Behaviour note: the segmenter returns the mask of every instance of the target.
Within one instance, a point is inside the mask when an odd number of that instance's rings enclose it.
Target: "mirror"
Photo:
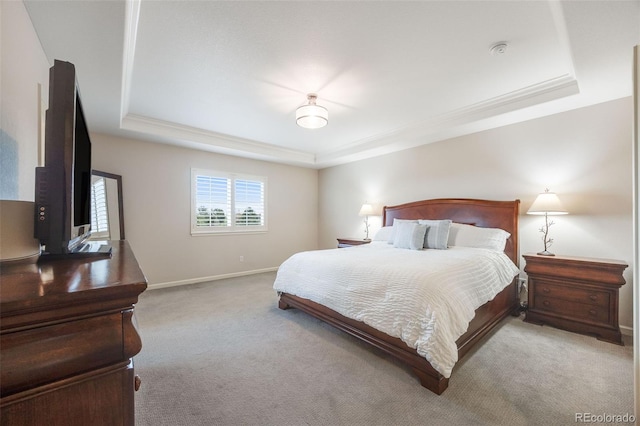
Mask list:
[[[91,188],[91,240],[125,240],[122,194],[122,176],[96,170],[92,170]]]

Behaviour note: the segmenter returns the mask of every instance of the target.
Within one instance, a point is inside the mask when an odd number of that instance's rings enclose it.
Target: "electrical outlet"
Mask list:
[[[519,312],[523,312],[527,311],[528,307],[527,298],[528,291],[527,278],[518,277],[518,298],[520,301],[520,307]]]
[[[239,258],[240,263],[241,262],[244,262],[244,256],[241,255]]]
[[[519,293],[522,292],[523,288],[526,291],[528,291],[526,278],[519,277],[518,279],[519,287]]]

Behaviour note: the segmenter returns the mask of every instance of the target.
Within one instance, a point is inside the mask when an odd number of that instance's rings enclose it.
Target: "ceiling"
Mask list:
[[[308,167],[322,168],[632,95],[632,47],[640,42],[640,1],[147,1],[24,1],[49,62],[59,59],[74,63],[90,131]],[[306,102],[307,93],[318,93],[318,103],[329,110],[329,124],[322,129],[308,130],[295,124],[295,109]],[[505,53],[491,53],[491,47],[500,41],[508,44]]]

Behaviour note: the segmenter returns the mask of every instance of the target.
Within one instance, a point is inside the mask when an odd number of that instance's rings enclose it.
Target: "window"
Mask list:
[[[107,203],[107,193],[105,181],[103,177],[92,176],[92,183],[90,209],[91,221],[91,239],[110,239],[109,228],[109,223]]]
[[[191,214],[191,234],[217,233],[224,232],[254,232],[267,230],[266,205],[266,177],[253,176],[198,169],[192,169],[191,178],[192,191]]]

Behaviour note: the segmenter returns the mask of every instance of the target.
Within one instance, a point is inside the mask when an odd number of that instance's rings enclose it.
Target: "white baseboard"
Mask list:
[[[621,334],[629,336],[632,336],[633,334],[633,329],[632,327],[624,326],[620,326],[620,328]]]
[[[172,287],[219,280],[262,273],[277,271],[278,267],[271,267],[255,270],[245,271],[233,273],[211,276],[194,278],[190,279],[175,281],[151,284],[148,285],[147,290],[151,290],[163,288]]]

